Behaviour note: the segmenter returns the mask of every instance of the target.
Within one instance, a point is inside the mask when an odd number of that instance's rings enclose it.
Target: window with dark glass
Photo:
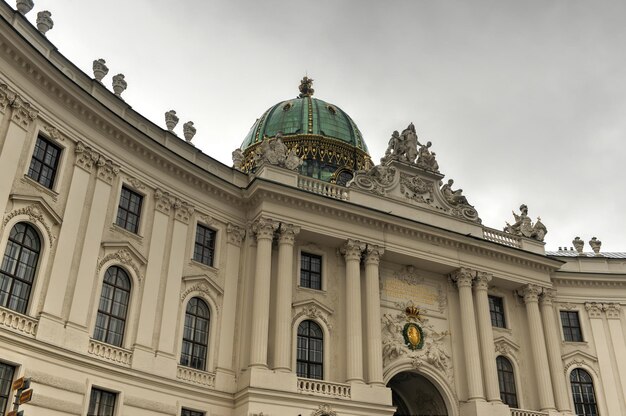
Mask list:
[[[94,334],[94,339],[116,346],[121,347],[123,339],[125,327],[125,323],[130,296],[131,285],[129,276],[121,267],[113,266],[106,271],[102,287]]]
[[[11,401],[11,387],[13,380],[15,368],[14,367],[0,362],[0,414],[4,415],[7,410],[8,410],[8,406]]]
[[[210,323],[209,307],[202,299],[195,297],[188,302],[186,310],[180,364],[186,366],[201,370],[206,370],[206,360],[208,348],[209,322]]]
[[[23,314],[26,312],[34,280],[41,247],[40,239],[34,227],[26,223],[20,222],[11,229],[0,269],[0,305],[7,308]]]
[[[60,148],[48,140],[40,136],[37,139],[34,151],[31,160],[27,176],[31,178],[46,187],[52,189],[57,171],[60,153],[61,152]]]
[[[199,224],[197,225],[193,259],[208,266],[213,266],[215,247],[216,231]]]
[[[570,380],[574,405],[574,410],[577,416],[598,416],[598,411],[594,388],[592,379],[588,372],[582,369],[578,368],[572,371],[570,375]]]
[[[493,327],[506,328],[506,324],[504,310],[503,298],[495,296],[489,296],[489,307],[490,311],[491,321]]]
[[[496,360],[499,384],[500,394],[502,402],[514,408],[518,408],[518,402],[517,398],[514,374],[513,367],[510,361],[506,358],[502,356],[498,356]]]
[[[579,316],[577,311],[560,311],[560,314],[564,338],[565,341],[572,342],[582,342],[583,340],[580,324]]]
[[[321,290],[322,286],[321,277],[322,257],[320,256],[302,252],[301,255],[300,282],[300,286],[313,289]]]
[[[123,187],[121,192],[117,215],[116,222],[117,225],[133,233],[137,233],[139,228],[139,222],[143,197],[139,194],[125,187]]]
[[[205,414],[204,412],[196,411],[183,408],[181,412],[181,416],[204,416]]]
[[[323,379],[323,334],[322,330],[318,324],[309,320],[305,320],[300,323],[297,332],[297,376],[315,379]]]
[[[87,411],[87,416],[114,416],[115,405],[117,394],[107,391],[96,388],[92,388],[91,392],[88,413]]]

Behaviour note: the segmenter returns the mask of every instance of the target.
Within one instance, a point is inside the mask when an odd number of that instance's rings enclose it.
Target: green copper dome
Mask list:
[[[299,173],[321,180],[343,184],[352,178],[355,171],[371,168],[371,162],[367,147],[358,128],[352,119],[341,109],[334,105],[313,97],[312,79],[304,77],[299,88],[300,92],[298,97],[278,103],[267,110],[254,124],[241,145],[244,156],[243,171],[254,171],[255,151],[264,140],[280,137],[288,149],[295,149],[296,154],[304,161]]]

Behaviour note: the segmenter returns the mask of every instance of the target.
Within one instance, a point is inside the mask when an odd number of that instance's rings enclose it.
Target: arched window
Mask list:
[[[121,347],[123,339],[125,327],[125,323],[130,296],[131,283],[128,275],[122,268],[115,266],[111,266],[106,272],[104,277],[95,328],[94,335],[94,339],[116,346]]]
[[[0,305],[20,313],[26,313],[27,308],[35,275],[41,248],[41,244],[40,239],[34,227],[25,222],[20,222],[13,227],[10,232],[5,252],[0,269]]]
[[[186,310],[180,364],[186,366],[201,370],[206,370],[206,361],[208,346],[208,339],[210,318],[209,309],[206,303],[201,298],[194,297],[188,302]]]
[[[570,373],[570,379],[575,413],[579,416],[597,416],[598,412],[594,389],[593,381],[589,373],[582,369],[576,368]]]
[[[502,402],[514,408],[518,408],[518,403],[515,382],[513,367],[510,361],[506,358],[502,356],[498,356],[496,360],[499,384],[500,394]]]
[[[309,320],[305,320],[300,323],[297,333],[297,376],[315,379],[323,379],[323,332],[319,325],[314,322]]]

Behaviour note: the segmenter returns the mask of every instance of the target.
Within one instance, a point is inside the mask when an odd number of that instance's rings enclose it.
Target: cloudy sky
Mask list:
[[[93,59],[105,58],[111,71],[104,81],[109,86],[112,74],[124,73],[129,86],[123,97],[138,112],[164,127],[163,112],[174,108],[180,117],[179,136],[184,122],[193,120],[199,132],[193,141],[203,152],[231,166],[231,152],[240,144],[256,118],[274,103],[297,96],[300,77],[307,74],[314,79],[315,95],[344,109],[357,123],[376,162],[382,156],[391,133],[414,123],[421,141],[432,141],[442,173],[461,187],[487,226],[500,229],[522,202],[528,204],[530,217],[540,216],[549,231],[546,237],[548,251],[570,245],[575,235],[587,241],[594,235],[603,241],[602,251],[626,251],[626,76],[626,2],[619,0],[508,1],[502,0],[445,1],[285,0],[242,1],[224,0],[184,1],[146,0],[97,2],[78,0],[35,0],[35,9],[26,16],[34,22],[38,10],[50,9],[55,26],[47,35],[61,52],[89,75]]]

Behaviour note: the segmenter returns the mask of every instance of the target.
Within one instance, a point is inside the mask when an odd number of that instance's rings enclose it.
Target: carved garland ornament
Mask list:
[[[332,410],[331,406],[327,404],[321,404],[318,409],[312,412],[310,416],[337,416],[336,412]]]
[[[216,309],[216,312],[219,316],[220,311],[220,307],[216,301],[216,297],[221,295],[220,293],[216,293],[207,283],[202,282],[197,284],[193,285],[185,290],[181,291],[180,299],[181,303],[186,299],[188,295],[194,292],[198,292],[203,294],[213,301]]]
[[[31,205],[15,210],[6,215],[3,222],[3,228],[13,218],[20,215],[28,215],[29,219],[31,222],[40,224],[45,230],[48,236],[50,248],[56,240],[56,236],[52,232],[50,225],[46,222],[42,212],[35,204]]]
[[[129,250],[123,249],[113,253],[109,254],[99,260],[97,269],[98,273],[106,263],[110,261],[116,261],[129,267],[134,271],[138,279],[140,284],[141,284],[143,280],[143,276],[141,273],[139,268],[133,260],[132,256]]]
[[[296,322],[300,317],[305,316],[311,319],[318,319],[324,323],[327,328],[329,332],[333,330],[333,325],[330,321],[330,316],[323,310],[314,304],[310,304],[304,306],[299,310],[294,311],[294,315],[291,322]]]

